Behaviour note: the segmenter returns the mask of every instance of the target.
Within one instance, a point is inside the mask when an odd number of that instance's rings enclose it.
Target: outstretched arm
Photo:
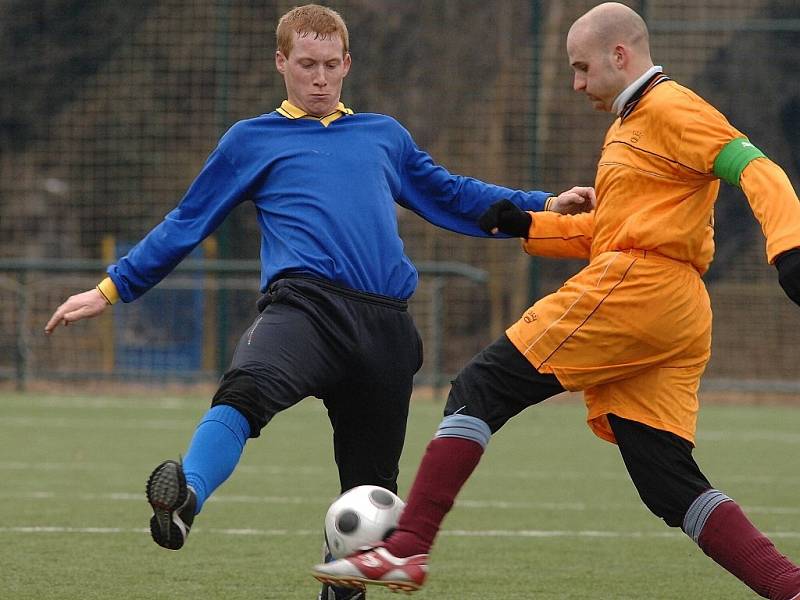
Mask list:
[[[126,302],[133,301],[160,281],[207,236],[215,229],[243,197],[242,188],[237,179],[236,172],[228,158],[218,149],[210,155],[205,165],[178,206],[174,209],[118,262],[109,266],[108,275],[96,288],[71,296],[57,308],[45,326],[45,333],[50,334],[60,325],[66,326],[81,319],[94,317],[102,313],[106,307],[120,299]]]
[[[594,231],[594,211],[590,212],[570,215],[561,215],[553,212],[537,213],[533,219],[532,226],[526,239],[523,240],[523,248],[529,255],[562,258],[590,258]]]
[[[60,325],[67,326],[71,323],[87,318],[95,317],[102,313],[113,302],[106,296],[110,295],[110,291],[102,291],[101,285],[113,285],[108,278],[97,287],[75,295],[71,296],[57,308],[45,326],[44,330],[46,334],[50,334]]]
[[[417,147],[406,130],[402,130],[403,155],[400,162],[401,188],[396,202],[437,226],[462,234],[483,237],[490,236],[478,227],[478,219],[492,204],[504,198],[522,210],[539,212],[547,209],[565,213],[591,209],[594,194],[591,188],[574,188],[556,198],[552,198],[549,192],[516,190],[482,181],[474,178],[452,174],[443,167],[435,163],[431,156]],[[500,231],[496,237],[510,237]]]
[[[552,212],[533,213],[521,210],[506,198],[493,204],[480,218],[478,222],[481,229],[491,235],[501,232],[511,236],[523,238],[523,248],[528,254],[543,256],[570,258],[586,258],[590,256],[594,224],[594,212],[571,215],[563,215]]]

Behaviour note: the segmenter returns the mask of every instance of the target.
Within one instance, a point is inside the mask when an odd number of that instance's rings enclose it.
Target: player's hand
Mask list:
[[[775,265],[778,271],[779,283],[789,298],[800,306],[800,248],[796,248],[783,253],[776,258]]]
[[[70,297],[57,308],[45,326],[44,330],[46,334],[50,334],[58,326],[63,324],[65,326],[82,319],[96,316],[103,312],[109,305],[106,299],[96,288],[92,289]]]
[[[551,199],[548,210],[564,214],[577,214],[585,212],[589,212],[595,208],[596,204],[596,197],[594,188],[590,187],[581,187],[577,186],[563,192],[556,197]]]
[[[516,237],[528,238],[532,218],[529,213],[521,209],[507,199],[502,199],[492,204],[479,218],[478,223],[481,230],[488,234],[494,235],[500,232]]]

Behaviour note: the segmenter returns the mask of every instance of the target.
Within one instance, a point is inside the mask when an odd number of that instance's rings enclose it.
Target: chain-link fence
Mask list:
[[[144,0],[140,1],[6,0],[0,3],[0,47],[6,59],[0,66],[0,260],[0,377],[27,377],[140,377],[217,376],[252,312],[258,278],[253,274],[212,273],[172,276],[136,304],[115,307],[112,316],[45,340],[40,332],[51,311],[69,294],[95,284],[103,271],[55,268],[59,259],[92,261],[111,256],[108,239],[118,248],[136,241],[176,204],[222,133],[236,120],[273,110],[286,95],[273,64],[274,26],[292,3],[275,0]],[[342,99],[357,111],[390,113],[409,128],[418,144],[451,170],[513,187],[558,191],[575,184],[590,184],[610,115],[592,112],[585,100],[573,92],[564,39],[571,21],[596,3],[574,0],[342,0],[328,3],[347,19],[354,63]],[[645,0],[629,3],[649,20],[654,60],[672,77],[709,99],[800,185],[800,29],[800,6],[795,0]],[[471,239],[444,232],[399,209],[399,222],[409,256],[418,263],[456,262],[488,273],[485,283],[461,275],[438,279],[426,273],[412,305],[429,351],[426,379],[444,381],[538,296],[553,290],[581,264],[571,261],[530,260],[515,243]],[[717,259],[707,276],[715,311],[715,344],[706,382],[724,387],[797,388],[794,350],[800,341],[798,313],[780,293],[773,268],[766,265],[760,229],[740,191],[724,186],[717,207]],[[237,208],[217,233],[203,260],[252,260],[258,256],[258,234],[252,206]],[[19,267],[23,260],[49,261],[55,269],[24,272]],[[162,354],[183,344],[185,352],[170,371]],[[190,322],[204,324],[190,335]],[[152,327],[158,317],[168,325]]]

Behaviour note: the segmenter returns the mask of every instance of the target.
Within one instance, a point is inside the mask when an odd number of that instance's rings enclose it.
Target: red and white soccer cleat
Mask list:
[[[387,587],[393,591],[413,592],[423,585],[427,575],[428,565],[428,554],[420,554],[405,558],[396,557],[383,547],[378,547],[359,554],[354,554],[339,560],[316,565],[312,570],[313,576],[320,581],[330,585],[350,587],[363,589],[369,583]]]

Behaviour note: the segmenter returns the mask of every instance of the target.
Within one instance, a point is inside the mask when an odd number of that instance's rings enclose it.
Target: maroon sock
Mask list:
[[[792,600],[800,591],[800,569],[777,550],[771,541],[758,530],[747,518],[738,505],[732,501],[727,501],[718,505],[707,519],[699,536],[698,543],[701,549],[716,562],[742,581],[762,597],[772,600]]]
[[[385,546],[396,557],[406,557],[418,554],[428,553],[438,532],[444,518],[451,508],[456,496],[477,465],[484,450],[480,444],[472,440],[454,437],[437,437],[429,443],[408,496],[407,504],[400,518],[397,529],[387,540]]]

